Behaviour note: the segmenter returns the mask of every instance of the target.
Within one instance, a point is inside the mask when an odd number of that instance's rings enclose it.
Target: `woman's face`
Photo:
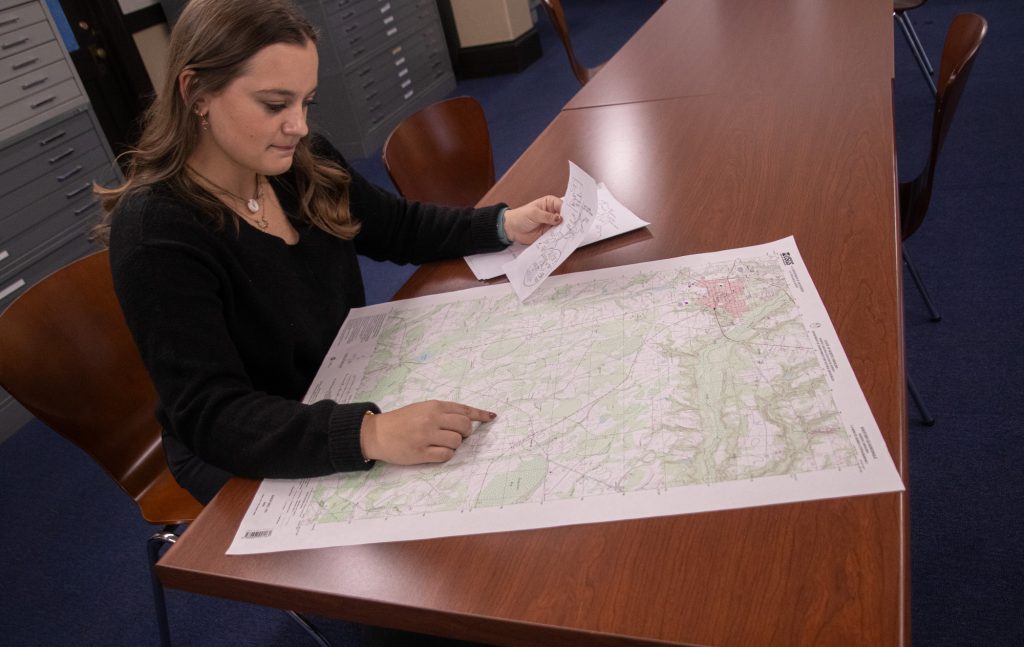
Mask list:
[[[203,132],[198,153],[214,164],[229,164],[223,171],[240,170],[271,176],[283,173],[291,167],[295,145],[309,132],[306,121],[308,105],[312,102],[317,85],[318,57],[314,42],[308,42],[304,45],[282,44],[270,45],[254,54],[241,74],[219,93],[200,97],[196,105],[205,116],[210,126]]]

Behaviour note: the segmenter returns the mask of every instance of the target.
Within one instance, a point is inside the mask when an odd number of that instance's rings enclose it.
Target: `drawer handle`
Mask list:
[[[61,131],[54,134],[49,137],[39,141],[40,146],[45,146],[65,136],[66,136],[66,131]]]
[[[45,76],[30,82],[21,85],[22,90],[27,90],[40,85],[44,83],[49,79]]]
[[[56,100],[56,95],[52,95],[47,98],[32,104],[30,106],[31,109],[36,109],[45,105],[51,103]]]
[[[69,193],[65,194],[66,199],[70,199],[80,194],[87,189],[91,188],[91,183],[87,183],[82,186]]]
[[[0,261],[6,260],[9,256],[9,252],[6,250],[0,250]]]
[[[28,37],[25,37],[18,40],[6,43],[0,44],[0,50],[5,50],[20,46],[30,41]]]
[[[0,300],[7,298],[9,296],[26,285],[25,279],[18,279],[18,280],[9,285],[1,290],[0,291]]]
[[[350,33],[355,30],[359,28],[359,24],[354,24],[356,25],[351,25],[347,26],[344,30],[345,33]]]
[[[39,57],[34,57],[21,62],[16,63],[11,66],[12,70],[18,70],[27,67],[39,61]]]
[[[84,169],[80,164],[73,169],[64,174],[59,176],[56,178],[58,182],[62,182],[82,171]]]
[[[91,201],[91,202],[73,211],[73,215],[78,216],[85,212],[90,210],[96,205],[96,201]]]
[[[19,16],[14,16],[0,21],[0,27],[5,27],[19,22],[20,18]]]
[[[48,159],[48,163],[52,165],[65,158],[71,155],[75,152],[75,148],[72,147],[56,156]]]
[[[360,86],[364,89],[366,89],[374,85],[376,81],[372,79],[368,81],[364,83]]]

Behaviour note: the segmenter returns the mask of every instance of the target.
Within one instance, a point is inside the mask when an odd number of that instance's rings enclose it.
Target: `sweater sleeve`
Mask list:
[[[115,215],[111,236],[110,257],[115,289],[131,331],[159,395],[161,424],[199,458],[232,474],[253,478],[303,478],[370,467],[362,460],[359,438],[364,411],[380,411],[371,403],[338,404],[327,400],[307,405],[291,398],[256,390],[235,344],[225,314],[235,305],[227,302],[234,298],[215,233],[197,222],[176,201],[149,198],[128,200]]]
[[[508,206],[502,203],[481,208],[458,208],[408,201],[372,184],[355,171],[325,139],[317,137],[313,142],[314,152],[342,166],[352,176],[349,192],[351,213],[361,224],[361,229],[354,241],[357,251],[376,260],[386,260],[400,264],[425,262],[502,249],[507,246],[498,237],[498,219],[500,212]]]

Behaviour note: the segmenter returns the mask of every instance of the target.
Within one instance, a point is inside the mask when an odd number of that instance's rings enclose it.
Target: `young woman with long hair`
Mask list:
[[[375,459],[402,464],[447,461],[476,423],[497,415],[462,403],[428,401],[382,413],[374,403],[300,402],[349,309],[366,301],[356,253],[400,263],[415,263],[501,248],[513,241],[529,243],[560,220],[561,199],[549,195],[517,208],[456,209],[408,202],[374,186],[354,172],[328,141],[310,133],[306,114],[316,94],[318,61],[315,30],[289,0],[193,0],[184,10],[172,32],[165,84],[145,116],[144,132],[130,156],[124,185],[98,190],[106,213],[95,234],[109,245],[115,287],[130,328],[157,389],[164,445],[173,475],[202,502],[208,502],[232,474],[256,478],[301,478],[369,468]]]

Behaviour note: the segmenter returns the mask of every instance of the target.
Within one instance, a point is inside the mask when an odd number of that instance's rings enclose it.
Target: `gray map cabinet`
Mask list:
[[[33,284],[63,265],[100,248],[88,240],[88,231],[99,215],[98,202],[91,190],[93,181],[106,185],[120,179],[120,173],[68,53],[59,36],[55,21],[42,0],[0,0],[0,312]],[[0,442],[32,417],[4,391],[0,390]]]

